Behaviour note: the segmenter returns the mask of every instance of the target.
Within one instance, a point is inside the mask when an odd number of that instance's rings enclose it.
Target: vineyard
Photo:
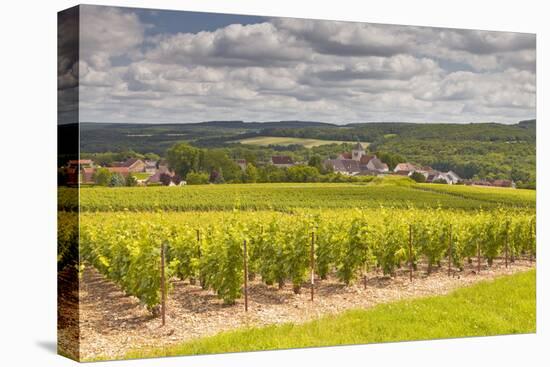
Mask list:
[[[253,184],[205,185],[182,187],[148,187],[116,188],[94,187],[80,189],[80,200],[75,200],[75,189],[60,189],[59,194],[59,209],[65,211],[119,211],[123,210],[138,211],[201,211],[232,210],[236,208],[243,210],[268,210],[285,211],[295,208],[378,208],[382,205],[395,208],[406,208],[412,206],[417,208],[480,209],[494,209],[502,206],[525,208],[534,208],[536,203],[536,193],[532,190],[496,189],[443,185],[424,185],[411,183],[408,179],[386,179],[380,181],[376,180],[367,185],[322,183],[316,184]]]
[[[356,209],[297,209],[284,212],[269,211],[153,212],[81,213],[80,253],[81,259],[94,266],[100,273],[120,286],[127,294],[134,295],[155,314],[162,300],[163,290],[170,291],[170,279],[176,277],[212,290],[227,304],[232,304],[246,292],[246,280],[256,278],[267,284],[281,287],[289,282],[297,294],[306,286],[313,293],[315,283],[333,275],[343,284],[363,281],[370,270],[377,269],[392,276],[400,267],[412,272],[423,271],[429,273],[436,267],[445,267],[450,273],[460,271],[467,262],[490,265],[497,257],[511,263],[519,257],[535,258],[535,216],[532,210],[526,209],[461,210],[382,207],[374,210]]]
[[[479,200],[487,202],[491,202],[497,204],[506,203],[509,205],[528,206],[535,207],[536,192],[532,190],[513,189],[488,187],[481,187],[458,185],[444,185],[422,184],[417,184],[416,188],[435,193],[439,193],[451,195],[460,198],[470,200]]]

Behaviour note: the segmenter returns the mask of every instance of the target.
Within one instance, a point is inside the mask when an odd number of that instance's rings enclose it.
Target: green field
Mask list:
[[[323,145],[348,143],[352,144],[357,143],[352,141],[328,140],[323,140],[307,138],[281,137],[259,136],[260,137],[248,138],[235,141],[242,144],[253,145],[265,146],[274,145],[282,146],[297,145],[301,145],[307,148],[310,148]],[[370,143],[362,142],[363,147],[367,147]]]
[[[536,197],[536,191],[532,190],[516,189],[508,188],[488,187],[453,185],[451,185],[418,184],[417,188],[439,193],[443,193],[465,199],[481,200],[489,202],[499,203],[504,202],[511,204],[523,205],[526,203],[534,204]]]
[[[201,210],[231,210],[235,208],[246,210],[290,210],[296,208],[357,208],[404,207],[414,206],[420,208],[436,207],[464,209],[495,208],[500,206],[507,207],[536,208],[536,192],[532,190],[508,189],[491,189],[461,186],[439,185],[424,185],[410,184],[403,180],[389,180],[385,179],[366,184],[332,183],[290,183],[206,185],[179,187],[137,187],[127,188],[89,187],[80,189],[80,203],[82,211],[112,211],[125,210],[138,211],[163,210],[178,211]],[[75,210],[73,189],[61,189],[59,193],[60,197],[60,210]]]
[[[536,273],[535,270],[482,283],[471,287],[459,289],[446,296],[439,296],[380,305],[368,310],[351,310],[339,315],[326,317],[301,325],[287,324],[227,332],[211,337],[199,339],[171,347],[133,351],[127,354],[124,358],[137,358],[250,351],[355,344],[376,343],[460,337],[531,333],[536,332]]]

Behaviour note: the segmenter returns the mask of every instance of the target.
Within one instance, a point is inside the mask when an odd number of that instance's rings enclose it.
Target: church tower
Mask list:
[[[356,161],[360,161],[362,156],[365,155],[365,151],[363,147],[360,142],[357,142],[352,151],[352,159]]]

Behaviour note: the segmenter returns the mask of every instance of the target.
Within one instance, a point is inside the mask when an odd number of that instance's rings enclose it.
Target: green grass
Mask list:
[[[282,146],[295,145],[301,145],[307,148],[310,148],[323,145],[348,143],[352,144],[357,143],[351,141],[329,140],[323,140],[307,138],[281,137],[259,136],[260,137],[248,138],[235,141],[242,144],[253,145],[265,146],[274,145]],[[370,143],[362,142],[363,147],[367,147]]]
[[[210,337],[195,340],[171,347],[131,351],[124,358],[139,358],[184,355],[252,351],[277,349],[388,342],[491,335],[532,333],[536,331],[536,274],[534,270],[481,283],[470,287],[459,289],[448,295],[403,301],[380,305],[368,310],[352,310],[339,315],[326,317],[301,325],[287,324],[258,328],[252,328],[223,333]]]
[[[143,172],[132,173],[136,178],[136,179],[140,180],[144,180],[148,178],[152,175],[151,173]]]

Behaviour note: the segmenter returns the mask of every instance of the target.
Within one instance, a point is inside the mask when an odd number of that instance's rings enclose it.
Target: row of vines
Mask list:
[[[81,216],[80,251],[81,259],[91,264],[105,276],[115,282],[127,293],[137,297],[152,310],[159,304],[161,284],[160,267],[161,246],[166,250],[166,290],[170,287],[169,279],[175,277],[202,285],[206,289],[211,289],[227,304],[233,303],[241,296],[243,285],[243,244],[246,240],[249,279],[257,277],[267,284],[281,287],[290,282],[297,293],[307,281],[310,269],[311,238],[313,232],[315,275],[322,280],[332,274],[345,284],[351,284],[372,269],[380,269],[385,274],[393,275],[399,267],[426,263],[428,272],[450,258],[454,271],[463,269],[466,261],[480,255],[489,266],[494,259],[505,254],[512,260],[518,256],[535,256],[535,217],[532,212],[521,210],[504,210],[460,212],[440,209],[381,209],[376,210],[302,211],[291,213],[265,212],[109,213],[86,213]]]
[[[405,177],[400,180],[386,178],[379,184],[364,185],[350,184],[261,184],[201,185],[185,187],[125,187],[115,188],[97,187],[76,189],[72,188],[60,188],[58,194],[58,210],[89,212],[101,211],[110,212],[127,210],[134,211],[188,211],[192,210],[201,211],[231,210],[237,206],[240,210],[268,210],[285,211],[296,208],[352,208],[359,207],[376,209],[381,205],[404,208],[413,205],[418,208],[435,208],[439,206],[456,209],[476,210],[481,207],[485,209],[494,209],[503,206],[517,208],[534,208],[536,204],[536,193],[532,190],[512,190],[468,187],[459,185],[422,185],[410,183]]]

